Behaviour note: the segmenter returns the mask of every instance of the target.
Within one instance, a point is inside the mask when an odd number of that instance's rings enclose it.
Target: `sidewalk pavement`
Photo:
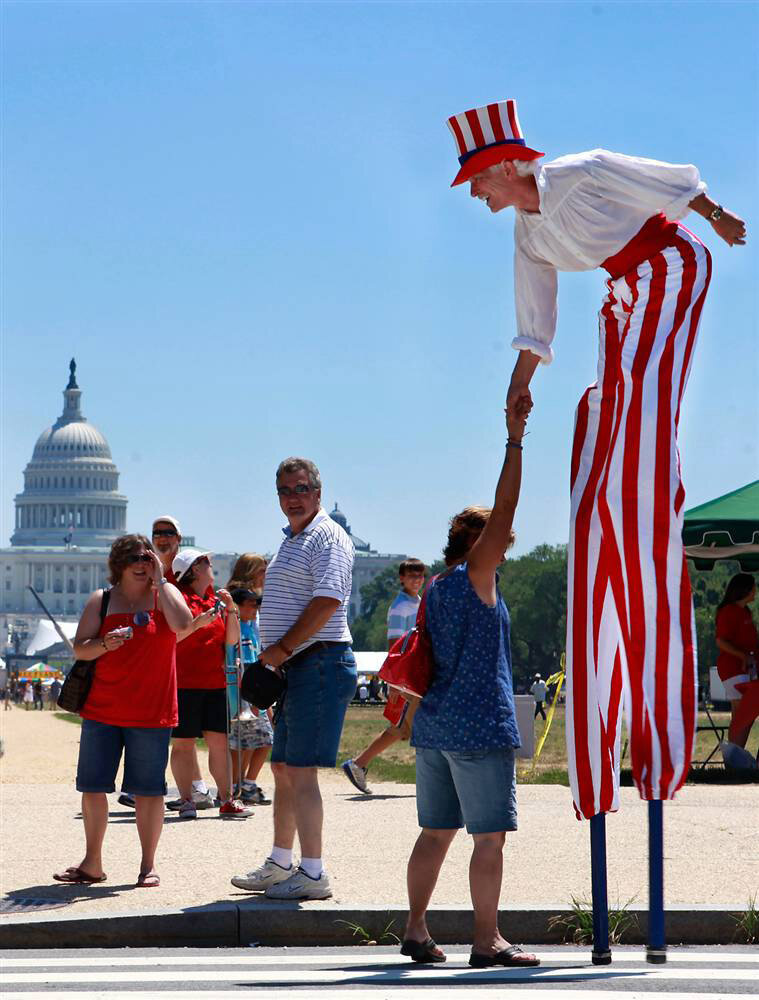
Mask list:
[[[53,882],[51,873],[80,862],[84,848],[78,796],[73,787],[80,728],[48,713],[13,711],[0,714],[5,756],[0,763],[0,842],[3,846],[1,888],[6,909],[10,901],[29,900],[25,912],[0,916],[0,943],[3,947],[42,946],[17,943],[45,936],[95,942],[110,934],[135,947],[146,934],[150,943],[188,943],[258,940],[270,943],[343,943],[350,931],[336,919],[357,923],[376,933],[392,918],[399,933],[405,904],[405,864],[417,833],[414,786],[385,783],[373,784],[374,796],[360,796],[340,772],[323,772],[322,784],[325,806],[325,864],[333,882],[334,899],[300,905],[270,903],[230,886],[229,876],[258,866],[272,844],[272,807],[257,807],[252,818],[243,822],[220,821],[216,810],[201,811],[193,822],[168,814],[156,861],[163,881],[159,889],[135,889],[139,854],[133,811],[111,799],[111,819],[104,849],[108,882],[93,886],[68,886]],[[680,926],[692,943],[730,941],[734,925],[727,912],[743,911],[759,886],[759,858],[755,843],[759,816],[759,786],[698,786],[686,787],[674,802],[665,804],[665,893],[671,934]],[[567,910],[572,897],[588,899],[590,894],[589,826],[575,819],[567,787],[527,784],[518,790],[520,831],[508,836],[501,904],[504,920],[516,939],[538,943],[549,912]],[[609,902],[647,908],[647,810],[634,789],[622,788],[620,812],[607,817]],[[471,923],[467,873],[471,842],[462,832],[454,841],[434,898],[441,940],[467,940]],[[268,767],[260,782],[269,791],[273,787]]]

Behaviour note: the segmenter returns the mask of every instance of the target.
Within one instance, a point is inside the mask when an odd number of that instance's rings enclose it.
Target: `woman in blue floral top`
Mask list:
[[[425,617],[435,659],[435,676],[415,715],[411,741],[416,750],[417,811],[421,831],[408,864],[409,915],[401,951],[417,962],[443,962],[446,957],[429,935],[425,915],[443,862],[456,832],[465,825],[474,842],[470,873],[470,888],[474,911],[474,939],[469,964],[479,968],[497,965],[528,966],[540,964],[536,956],[508,943],[499,933],[497,917],[502,875],[505,834],[517,828],[515,751],[520,745],[513,696],[508,610],[497,588],[497,569],[514,540],[512,524],[520,489],[523,434],[531,403],[522,398],[507,413],[508,443],[492,509],[470,506],[452,518],[444,557],[448,570],[429,585]]]

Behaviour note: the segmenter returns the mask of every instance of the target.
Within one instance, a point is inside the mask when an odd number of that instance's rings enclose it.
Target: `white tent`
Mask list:
[[[53,625],[48,619],[41,618],[38,622],[37,629],[27,644],[26,655],[36,655],[61,642],[60,638]],[[77,628],[77,622],[59,622],[60,630],[72,641]]]

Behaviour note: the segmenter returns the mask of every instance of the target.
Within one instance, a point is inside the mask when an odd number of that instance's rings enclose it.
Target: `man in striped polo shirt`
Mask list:
[[[259,869],[232,878],[233,885],[279,899],[322,899],[333,895],[322,862],[323,807],[318,781],[318,767],[335,767],[346,709],[356,691],[357,674],[347,617],[355,548],[349,536],[321,507],[321,478],[315,463],[303,458],[287,458],[277,468],[276,485],[280,506],[288,521],[281,547],[267,568],[259,624],[263,651],[259,659],[274,669],[287,668],[287,693],[275,730],[271,760],[275,783],[274,810],[274,847]],[[295,869],[292,858],[296,831],[301,847],[300,865]]]

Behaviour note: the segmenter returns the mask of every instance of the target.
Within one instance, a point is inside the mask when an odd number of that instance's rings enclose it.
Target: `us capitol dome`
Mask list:
[[[72,358],[68,383],[64,391],[64,409],[58,420],[40,435],[24,474],[24,490],[15,497],[16,517],[11,546],[44,546],[109,547],[114,539],[125,532],[127,498],[118,492],[119,472],[112,459],[110,448],[105,437],[81,412],[81,393],[76,380],[76,364]]]
[[[126,532],[127,497],[118,491],[119,474],[105,436],[81,413],[81,392],[76,379],[76,363],[71,360],[68,384],[63,391],[63,411],[56,421],[39,435],[23,475],[23,490],[15,496],[15,527],[8,547],[0,550],[0,628],[6,635],[31,633],[43,611],[29,588],[33,587],[51,614],[62,620],[77,620],[91,592],[105,584],[108,552],[114,539]]]

